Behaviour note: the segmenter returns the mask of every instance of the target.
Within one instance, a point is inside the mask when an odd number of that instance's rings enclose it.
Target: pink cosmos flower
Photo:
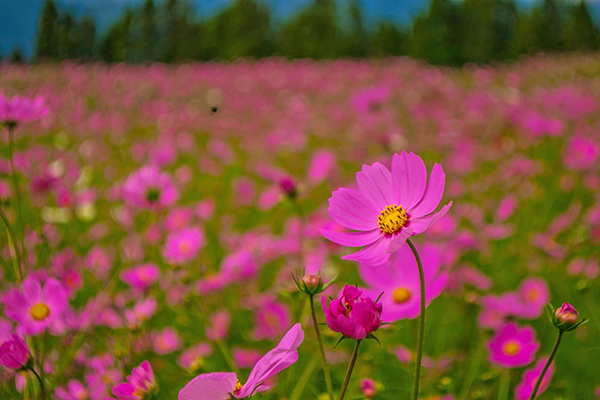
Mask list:
[[[181,340],[177,332],[171,327],[168,327],[159,332],[154,332],[152,335],[152,343],[153,349],[156,354],[161,355],[169,354],[179,349],[181,345]]]
[[[531,326],[527,326],[520,328],[516,323],[509,323],[502,328],[490,339],[486,343],[486,347],[489,353],[489,361],[494,364],[507,368],[514,368],[526,366],[535,360],[535,355],[541,345],[536,339],[535,331]]]
[[[515,387],[515,400],[528,400],[530,397],[542,371],[549,357],[546,356],[539,358],[535,365],[524,372],[520,383]],[[548,388],[555,370],[554,363],[552,363],[543,378],[537,393],[539,396]]]
[[[122,194],[124,199],[127,204],[133,207],[142,207],[150,209],[156,207],[165,207],[174,204],[178,198],[178,193],[168,174],[160,171],[158,167],[153,165],[148,165],[138,170],[128,177],[122,188]]]
[[[88,391],[84,385],[79,381],[75,379],[71,379],[68,383],[66,388],[59,387],[55,389],[55,395],[57,399],[62,400],[85,400],[90,398]]]
[[[237,348],[232,348],[232,356],[235,364],[240,368],[250,368],[255,365],[257,361],[261,358],[263,354],[259,351],[255,349]]]
[[[257,300],[254,309],[254,328],[251,336],[255,340],[274,339],[284,333],[284,329],[292,323],[292,318],[286,304],[277,301],[271,296],[267,295]]]
[[[120,275],[121,280],[133,288],[140,291],[144,291],[146,290],[157,281],[160,276],[160,269],[156,264],[150,263],[143,264],[123,270]]]
[[[532,277],[524,280],[519,287],[518,292],[520,299],[520,303],[518,308],[515,312],[515,315],[527,319],[534,319],[538,317],[542,314],[544,306],[548,303],[550,296],[548,285],[543,279]]]
[[[520,303],[518,296],[514,293],[506,293],[500,296],[494,295],[487,295],[481,298],[481,303],[482,309],[478,318],[479,327],[495,329],[502,327],[506,321],[508,316],[512,316]]]
[[[404,246],[391,256],[388,263],[384,264],[377,268],[373,268],[365,264],[360,264],[359,270],[361,277],[370,287],[364,291],[366,295],[372,298],[377,298],[383,292],[379,302],[384,306],[381,317],[384,322],[393,322],[408,318],[416,318],[420,312],[420,286],[418,269],[412,252],[408,246]],[[427,304],[440,295],[448,283],[448,274],[440,271],[442,256],[440,251],[436,246],[429,244],[423,244],[420,253],[425,275],[426,293],[426,300]]]
[[[137,367],[133,369],[131,374],[126,379],[127,382],[120,383],[112,388],[112,395],[116,397],[119,400],[140,400],[146,398],[146,396],[154,394],[159,391],[156,383],[152,368],[148,361],[145,361]]]
[[[209,320],[210,322],[206,328],[205,333],[208,338],[214,341],[222,340],[226,338],[228,334],[231,321],[231,314],[225,309],[218,311],[211,315]]]
[[[13,335],[8,339],[1,342],[0,349],[0,365],[10,369],[14,369],[17,370],[22,368],[28,361],[31,356],[27,345],[19,335]]]
[[[374,381],[370,379],[367,378],[362,380],[360,385],[363,393],[364,397],[368,399],[374,397],[377,391],[376,385]]]
[[[204,362],[204,358],[208,357],[212,352],[212,347],[207,342],[201,342],[183,351],[181,355],[178,359],[178,364],[183,368],[192,371],[196,371],[201,368]]]
[[[65,292],[61,284],[54,278],[47,278],[42,289],[39,281],[34,276],[29,276],[22,282],[22,292],[15,288],[8,292],[4,298],[5,308],[5,312],[7,316],[18,324],[18,331],[28,335],[36,335],[41,333],[51,324],[58,319],[68,306]]]
[[[181,265],[194,259],[205,244],[205,239],[203,231],[198,228],[188,228],[176,232],[172,232],[167,236],[165,246],[163,247],[162,254],[166,261],[175,265]]]
[[[322,307],[325,314],[327,325],[332,331],[341,333],[346,337],[357,340],[361,340],[378,329],[381,323],[382,304],[374,302],[370,297],[361,297],[363,292],[355,287],[351,286],[345,285],[339,298],[331,301],[327,307],[325,296],[322,297]]]
[[[246,383],[242,385],[239,381],[235,373],[212,373],[199,375],[190,382],[179,392],[178,400],[228,400],[232,397],[240,399],[252,396],[258,392],[262,392],[271,389],[263,383],[296,362],[298,358],[298,348],[304,339],[304,333],[301,328],[300,324],[296,324],[287,332],[276,347],[267,353],[257,362],[252,370]]]
[[[7,124],[15,124],[35,121],[47,115],[49,111],[43,98],[37,95],[34,99],[29,99],[19,96],[15,96],[9,100],[2,94],[0,94],[0,122]]]
[[[563,158],[563,162],[568,169],[577,171],[589,169],[595,165],[598,159],[600,152],[599,146],[592,140],[582,137],[574,137],[569,142],[564,151]]]
[[[427,183],[427,171],[421,158],[413,153],[409,154],[403,151],[400,155],[394,153],[391,172],[379,162],[371,166],[363,165],[362,171],[355,175],[359,191],[344,188],[334,191],[329,201],[329,214],[338,224],[358,232],[345,233],[322,230],[321,232],[327,239],[344,246],[357,247],[366,246],[359,251],[341,258],[373,265],[379,265],[389,260],[390,256],[402,246],[410,235],[416,235],[425,231],[447,213],[453,203],[446,204],[439,212],[434,213],[443,196],[445,181],[445,175],[440,165],[435,163]]]

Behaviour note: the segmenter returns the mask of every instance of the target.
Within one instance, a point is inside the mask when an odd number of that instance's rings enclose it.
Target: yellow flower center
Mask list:
[[[42,303],[37,303],[30,308],[30,314],[33,319],[37,321],[41,321],[47,318],[50,314],[50,310],[48,306],[46,304]]]
[[[528,290],[525,295],[526,300],[529,302],[535,302],[539,299],[540,295],[540,293],[538,289],[534,288],[529,290]]]
[[[398,304],[402,304],[408,301],[411,297],[411,293],[407,288],[401,287],[396,289],[395,289],[393,293],[393,298],[394,302]]]
[[[238,394],[242,388],[243,386],[239,380],[237,380],[234,390],[233,394]]]
[[[393,234],[401,230],[401,228],[405,226],[408,220],[408,217],[402,206],[398,206],[394,204],[395,205],[389,205],[382,211],[378,217],[378,222],[381,232],[387,234]]]
[[[513,356],[519,353],[521,349],[521,347],[520,343],[514,340],[508,340],[503,346],[503,350],[504,354],[509,356]]]
[[[184,254],[188,254],[190,252],[191,248],[190,244],[186,241],[182,241],[179,245],[179,251]]]

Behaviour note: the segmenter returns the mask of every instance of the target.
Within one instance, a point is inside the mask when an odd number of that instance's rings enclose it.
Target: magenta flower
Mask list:
[[[360,386],[363,393],[364,397],[369,399],[374,397],[377,391],[376,385],[374,381],[370,379],[366,378],[361,381]]]
[[[205,239],[203,231],[198,228],[190,228],[171,233],[167,236],[165,245],[162,251],[162,254],[166,261],[175,265],[181,265],[194,259],[205,244]]]
[[[322,307],[324,311],[328,327],[333,331],[341,333],[346,337],[358,340],[364,339],[379,328],[381,321],[382,305],[375,302],[369,297],[361,297],[363,292],[355,287],[351,286],[345,285],[339,298],[331,301],[327,307],[325,296],[322,297]]]
[[[542,371],[549,357],[546,356],[539,358],[535,365],[524,372],[520,383],[515,387],[515,400],[528,400],[530,397]],[[543,378],[540,386],[538,390],[537,395],[541,394],[548,388],[555,370],[554,363],[552,363]]]
[[[27,345],[19,335],[12,335],[10,338],[2,342],[0,346],[0,365],[10,369],[15,369],[17,370],[22,368],[27,364],[30,357],[31,357],[29,349]]]
[[[123,270],[120,275],[122,281],[124,282],[134,289],[141,291],[145,291],[146,290],[157,281],[160,276],[160,270],[158,266],[152,263],[146,263],[148,264],[143,264]]]
[[[45,282],[43,290],[39,282],[34,276],[29,276],[22,282],[22,292],[15,288],[8,292],[4,297],[5,309],[6,315],[18,324],[18,331],[28,335],[36,335],[41,333],[61,315],[66,309],[68,305],[65,291],[62,286],[56,279],[48,278]]]
[[[420,287],[419,274],[416,262],[411,250],[408,246],[404,246],[393,254],[389,262],[377,268],[373,268],[365,264],[360,264],[359,270],[362,280],[370,286],[364,291],[370,298],[376,298],[383,293],[379,301],[384,307],[380,318],[386,322],[394,322],[402,319],[415,318],[420,314]],[[442,293],[448,282],[448,275],[444,272],[440,272],[442,256],[438,248],[430,244],[423,244],[420,252],[424,270],[426,290],[426,303],[428,304]]]
[[[119,400],[140,400],[150,398],[159,391],[156,383],[152,368],[148,361],[144,361],[137,367],[133,369],[131,374],[126,379],[127,382],[120,383],[112,388],[112,395],[116,397]]]
[[[555,311],[554,320],[555,318],[556,323],[562,327],[569,328],[574,326],[577,322],[579,315],[578,311],[574,307],[568,303],[564,303],[561,307]]]
[[[416,235],[425,231],[447,213],[453,203],[446,204],[439,212],[434,213],[442,198],[445,184],[445,175],[440,165],[435,163],[427,183],[427,171],[421,158],[413,153],[408,154],[404,151],[399,155],[394,153],[391,172],[379,162],[370,166],[364,165],[361,171],[356,176],[359,191],[343,188],[336,190],[329,201],[329,214],[338,224],[358,232],[345,233],[322,230],[321,232],[327,239],[344,246],[357,247],[366,246],[359,251],[341,258],[372,265],[381,264],[389,260],[390,256],[402,246],[410,235]]]
[[[276,347],[267,353],[257,362],[252,370],[246,383],[242,385],[239,381],[235,373],[212,373],[199,375],[187,384],[179,393],[178,400],[228,400],[232,397],[240,399],[252,396],[258,392],[262,392],[271,389],[263,383],[296,362],[298,358],[298,348],[304,339],[304,333],[301,328],[300,324],[296,324],[287,332]]]
[[[133,207],[142,207],[146,208],[165,207],[174,204],[178,198],[178,193],[168,174],[160,171],[159,168],[153,165],[148,165],[138,170],[128,177],[122,188],[122,194],[124,199],[127,204]]]
[[[68,383],[66,388],[59,387],[55,389],[55,395],[57,399],[62,400],[85,400],[90,398],[89,393],[85,386],[79,381],[75,379],[71,379]]]
[[[152,339],[152,343],[153,349],[156,354],[161,355],[169,354],[177,350],[181,347],[181,340],[178,334],[174,329],[170,327],[165,327],[161,332],[155,332],[151,335]]]
[[[531,326],[527,326],[520,328],[516,323],[509,323],[497,332],[495,336],[490,339],[485,343],[489,353],[489,361],[494,364],[507,368],[523,367],[531,363],[535,359],[535,355],[541,345],[536,339],[535,331]]]
[[[543,279],[532,277],[524,280],[518,290],[520,297],[519,307],[515,311],[515,315],[527,319],[533,319],[538,317],[542,314],[544,306],[548,303],[550,296],[548,285]]]
[[[35,121],[47,115],[49,111],[42,97],[37,96],[33,99],[29,99],[18,96],[15,96],[10,100],[0,93],[0,122],[10,125]]]

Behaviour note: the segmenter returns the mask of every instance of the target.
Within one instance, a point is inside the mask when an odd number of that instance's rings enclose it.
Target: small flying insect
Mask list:
[[[218,110],[219,107],[217,106],[212,106],[211,109],[211,114],[215,114]]]

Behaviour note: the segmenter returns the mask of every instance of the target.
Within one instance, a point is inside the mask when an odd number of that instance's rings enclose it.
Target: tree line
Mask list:
[[[350,0],[343,8],[333,0],[315,0],[288,20],[281,22],[274,21],[270,9],[258,0],[235,0],[226,8],[209,18],[199,18],[188,0],[146,1],[138,7],[127,9],[105,32],[99,33],[95,20],[89,16],[75,17],[71,12],[59,10],[54,0],[46,0],[40,17],[34,55],[35,61],[59,61],[68,59],[139,63],[148,61],[175,62],[235,59],[241,57],[255,58],[281,56],[292,59],[302,58],[325,59],[334,58],[377,57],[407,55],[441,65],[457,65],[515,59],[524,54],[565,51],[592,51],[599,48],[600,36],[585,2],[574,3],[557,0],[542,0],[527,12],[520,11],[513,0],[432,0],[428,9],[416,18],[411,27],[402,27],[386,20],[367,28],[359,0]]]

